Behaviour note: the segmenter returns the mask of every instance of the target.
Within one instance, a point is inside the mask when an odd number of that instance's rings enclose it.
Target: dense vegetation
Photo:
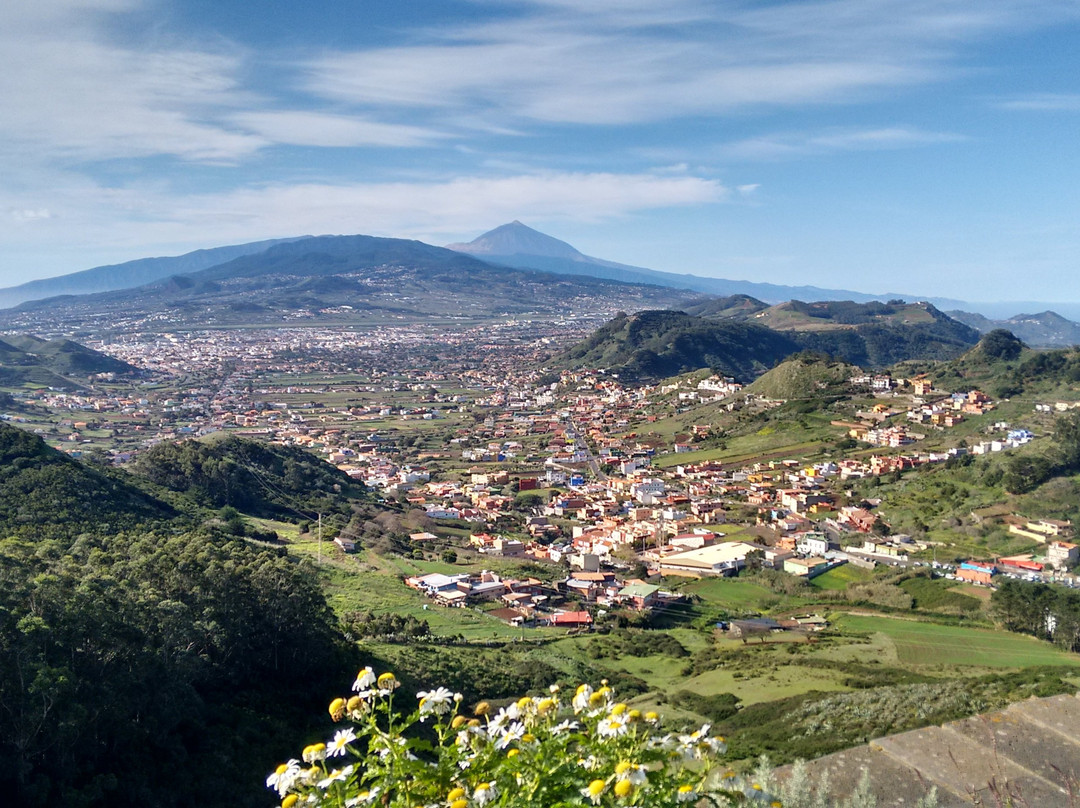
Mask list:
[[[978,332],[928,307],[921,322],[899,323],[884,319],[888,304],[851,304],[834,313],[829,308],[820,318],[817,304],[802,304],[819,319],[827,317],[826,330],[777,330],[736,318],[695,317],[680,311],[646,311],[631,315],[620,314],[581,343],[556,358],[557,367],[605,367],[629,381],[653,381],[703,368],[747,382],[792,354],[805,350],[836,357],[846,362],[870,368],[882,368],[906,359],[955,359],[978,342]],[[694,311],[710,311],[709,307],[697,306]]]
[[[655,380],[702,368],[709,368],[721,374],[746,382],[799,349],[798,344],[788,336],[760,326],[732,321],[711,321],[691,316],[679,311],[647,311],[632,315],[621,314],[596,331],[593,335],[558,358],[556,363],[568,367],[606,367],[628,380]]]
[[[100,532],[127,529],[148,521],[167,519],[176,515],[174,508],[134,485],[127,475],[105,468],[83,464],[49,448],[40,438],[6,424],[0,424],[0,525],[4,535],[40,536],[44,533],[75,534],[83,530]]]
[[[285,555],[285,550],[242,542],[220,532],[214,519],[202,526],[204,510],[182,495],[167,505],[123,473],[86,465],[48,448],[38,437],[0,424],[0,538],[0,566],[0,793],[17,805],[262,805],[262,767],[303,735],[312,682],[341,680],[356,664],[327,605],[313,568]]]
[[[347,500],[367,497],[364,488],[346,474],[300,449],[268,445],[232,437],[215,441],[190,440],[178,443],[163,443],[142,454],[135,465],[136,473],[155,484],[187,495],[201,504],[217,508],[230,506],[248,514],[272,518],[292,518],[330,512],[351,513]]]

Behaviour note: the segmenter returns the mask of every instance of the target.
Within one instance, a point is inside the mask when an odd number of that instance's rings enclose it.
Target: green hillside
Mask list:
[[[848,386],[849,380],[859,370],[855,366],[839,361],[807,355],[797,355],[768,371],[746,388],[745,392],[773,399],[802,399],[823,397],[832,392],[844,392]]]
[[[136,474],[157,485],[185,495],[200,505],[217,508],[229,506],[252,516],[293,520],[318,513],[340,512],[349,515],[348,500],[367,498],[366,489],[340,470],[305,451],[294,447],[274,446],[230,436],[222,439],[204,441],[190,440],[179,443],[162,443],[141,454],[133,469]]]
[[[582,366],[608,368],[627,380],[656,380],[703,368],[747,382],[798,349],[798,345],[787,336],[760,326],[731,321],[715,322],[692,316],[680,311],[646,311],[631,315],[621,314],[603,326],[583,342],[556,358],[556,365],[564,367]]]
[[[49,447],[39,437],[0,422],[0,536],[13,535],[40,536],[44,534],[125,529],[141,523],[172,518],[178,514],[174,508],[138,487],[130,476],[110,469],[83,464]]]

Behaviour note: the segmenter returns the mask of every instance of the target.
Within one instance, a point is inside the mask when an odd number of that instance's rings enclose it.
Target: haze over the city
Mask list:
[[[626,0],[506,2],[239,3],[234,0],[50,0],[38,4],[8,3],[0,12],[0,46],[7,57],[0,78],[0,286],[104,264],[251,240],[314,233],[355,233],[414,238],[437,244],[469,240],[495,225],[518,218],[595,256],[654,269],[786,284],[918,293],[974,300],[1080,300],[1077,124],[1080,119],[1079,8],[1073,1],[967,0],[772,3]]]

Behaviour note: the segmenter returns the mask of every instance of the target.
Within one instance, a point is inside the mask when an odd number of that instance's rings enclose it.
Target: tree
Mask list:
[[[1024,344],[1010,331],[1003,329],[994,329],[982,337],[980,348],[983,354],[991,359],[1012,360],[1019,356]]]

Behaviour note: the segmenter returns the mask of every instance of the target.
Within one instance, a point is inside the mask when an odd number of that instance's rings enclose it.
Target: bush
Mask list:
[[[754,803],[780,805],[757,784],[710,764],[726,751],[723,740],[710,736],[708,725],[686,735],[657,734],[661,718],[654,712],[643,713],[615,700],[612,688],[581,685],[567,703],[556,688],[543,697],[524,697],[493,714],[486,702],[477,705],[471,718],[462,711],[463,697],[442,686],[418,693],[418,705],[405,714],[393,701],[398,680],[389,672],[376,677],[369,667],[360,672],[353,686],[354,695],[335,698],[328,707],[332,720],[351,722],[325,743],[309,744],[298,758],[279,765],[266,781],[282,797],[281,805],[350,806],[374,804],[393,808],[440,804],[451,808],[573,805],[685,806],[706,799],[717,805]]]

